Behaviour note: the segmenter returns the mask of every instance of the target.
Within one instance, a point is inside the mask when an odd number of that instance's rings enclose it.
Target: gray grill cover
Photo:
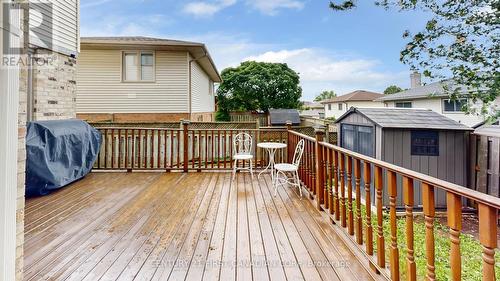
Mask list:
[[[100,132],[85,122],[75,119],[69,120],[43,121],[32,122],[28,123],[26,142],[27,163],[26,164],[26,195],[31,196],[46,195],[52,191],[65,186],[86,176],[91,170],[97,158],[101,143],[102,138]]]

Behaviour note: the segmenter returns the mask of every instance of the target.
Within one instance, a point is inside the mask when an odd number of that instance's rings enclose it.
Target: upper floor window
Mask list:
[[[467,101],[466,99],[459,99],[455,100],[445,99],[443,101],[443,111],[446,112],[461,112],[464,106],[466,105]]]
[[[124,52],[123,57],[123,63],[122,67],[123,71],[123,81],[132,82],[139,81],[143,81],[150,82],[155,80],[155,74],[154,53],[150,52]]]
[[[339,103],[338,106],[338,110],[343,110],[343,107],[342,103]]]
[[[406,102],[396,102],[395,105],[396,108],[412,108],[412,103],[410,102],[404,101]]]
[[[328,110],[332,110],[332,108],[331,104],[328,104]]]

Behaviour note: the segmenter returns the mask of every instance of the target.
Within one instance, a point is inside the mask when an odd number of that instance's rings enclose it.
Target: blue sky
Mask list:
[[[241,61],[252,60],[288,63],[294,70],[300,73],[304,100],[312,100],[321,90],[333,90],[339,94],[344,94],[357,89],[376,91],[382,91],[393,83],[405,88],[409,86],[409,67],[399,62],[399,53],[406,43],[401,36],[405,29],[417,31],[425,24],[426,17],[423,13],[389,11],[376,7],[371,0],[361,0],[358,9],[348,12],[333,12],[328,7],[329,1],[317,0],[176,0],[81,0],[81,36],[147,36],[203,42],[207,45],[220,71],[228,66],[237,66]]]

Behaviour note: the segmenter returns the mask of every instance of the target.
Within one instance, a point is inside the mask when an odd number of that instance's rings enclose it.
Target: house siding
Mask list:
[[[41,26],[39,27],[43,30],[37,34],[42,38],[35,36],[31,36],[30,43],[41,48],[48,48],[54,51],[67,55],[77,55],[79,48],[79,0],[54,0],[49,2],[52,4],[52,10],[48,9],[47,5],[43,2],[35,1],[30,1],[30,27]],[[51,20],[53,25],[42,23],[42,16]],[[44,42],[51,42],[52,46],[47,46]]]
[[[192,113],[207,113],[214,112],[215,108],[215,101],[213,93],[213,83],[197,62],[193,61],[191,65],[191,82],[192,108]]]
[[[130,83],[122,82],[122,50],[97,50],[83,49],[79,57],[77,80],[77,96],[76,105],[78,114],[94,113],[180,113],[189,111],[188,88],[189,84],[188,77],[188,52],[182,52],[156,51],[155,56],[155,82],[136,82]]]
[[[342,104],[342,110],[338,110],[338,102],[336,103],[331,103],[331,110],[329,110],[328,105],[330,104],[325,104],[325,118],[332,118],[330,117],[338,118],[345,113],[352,107],[362,107],[360,108],[367,107],[384,107],[384,103],[380,102],[370,101],[349,101],[345,102],[341,102]]]

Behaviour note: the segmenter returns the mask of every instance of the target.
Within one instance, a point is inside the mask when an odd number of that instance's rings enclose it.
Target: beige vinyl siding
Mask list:
[[[39,1],[30,1],[30,29],[40,26],[39,31],[36,36],[32,33],[30,37],[30,43],[42,48],[46,48],[68,55],[75,55],[78,53],[79,45],[79,0],[54,0],[49,2],[53,5],[51,7]],[[47,21],[43,21],[42,18],[45,18],[52,22],[52,27]],[[46,42],[51,42],[52,46],[47,46]]]
[[[77,113],[179,113],[188,112],[188,52],[178,52],[156,51],[155,56],[155,82],[122,82],[122,50],[88,50],[82,49],[78,63],[77,86]]]
[[[191,70],[192,95],[192,113],[202,113],[213,112],[215,107],[215,100],[211,88],[213,87],[213,83],[208,76],[196,61],[193,61],[191,65],[192,71]]]

